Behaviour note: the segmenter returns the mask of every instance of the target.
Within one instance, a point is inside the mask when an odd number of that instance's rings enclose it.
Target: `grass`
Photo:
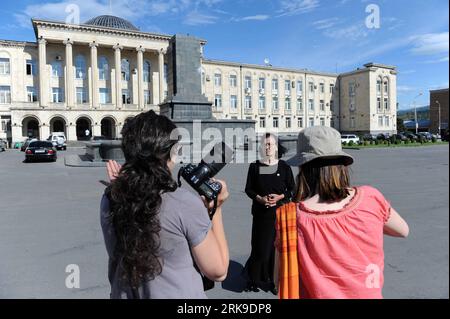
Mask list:
[[[368,144],[370,145],[365,145],[343,146],[343,149],[355,149],[376,148],[388,148],[409,147],[419,147],[423,146],[444,145],[449,145],[449,143],[447,142],[436,142],[434,143],[430,142],[429,142],[421,144],[422,143],[415,143],[403,144],[405,143],[397,144],[381,144],[375,145]]]

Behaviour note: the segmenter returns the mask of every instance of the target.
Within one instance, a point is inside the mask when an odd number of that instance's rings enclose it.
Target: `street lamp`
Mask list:
[[[434,101],[438,104],[438,133],[440,136],[441,130],[441,105],[439,101],[438,100]]]
[[[418,123],[417,114],[416,99],[424,94],[421,92],[414,98],[413,103],[414,107],[415,121],[415,132],[417,135],[418,131]]]

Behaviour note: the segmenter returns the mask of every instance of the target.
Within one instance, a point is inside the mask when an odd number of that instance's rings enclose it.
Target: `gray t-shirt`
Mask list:
[[[111,298],[141,298],[164,299],[201,299],[206,298],[200,273],[196,270],[190,248],[199,244],[203,241],[211,227],[211,223],[206,209],[199,196],[183,188],[179,188],[175,191],[163,194],[159,215],[161,227],[160,235],[160,249],[159,256],[162,260],[162,272],[154,279],[143,284],[138,291],[133,291],[128,287],[121,287],[120,280],[120,256],[116,256],[115,251],[116,238],[110,214],[109,201],[106,195],[102,197],[100,210],[101,216],[101,222],[106,248],[109,256],[108,275],[111,286]]]

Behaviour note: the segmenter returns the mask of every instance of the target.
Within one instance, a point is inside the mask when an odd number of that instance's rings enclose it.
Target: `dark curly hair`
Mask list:
[[[126,161],[116,179],[112,182],[107,191],[110,202],[112,220],[117,239],[115,254],[122,260],[119,264],[122,283],[136,289],[144,282],[155,278],[162,270],[162,264],[158,257],[158,252],[160,245],[160,224],[158,214],[162,199],[161,193],[176,191],[177,185],[172,176],[167,164],[175,145],[178,141],[171,138],[171,134],[176,127],[174,123],[164,116],[157,115],[153,110],[138,115],[126,121],[122,131],[122,148]]]

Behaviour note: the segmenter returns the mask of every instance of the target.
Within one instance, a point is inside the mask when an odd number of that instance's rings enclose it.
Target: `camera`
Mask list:
[[[210,214],[210,218],[212,218],[217,208],[217,199],[222,187],[220,183],[211,180],[222,168],[232,160],[233,152],[224,142],[221,143],[217,143],[205,157],[201,161],[196,167],[194,164],[188,164],[180,168],[178,175],[178,185],[181,186],[181,177],[196,191],[202,196],[203,196],[209,201],[214,201],[214,206]]]

